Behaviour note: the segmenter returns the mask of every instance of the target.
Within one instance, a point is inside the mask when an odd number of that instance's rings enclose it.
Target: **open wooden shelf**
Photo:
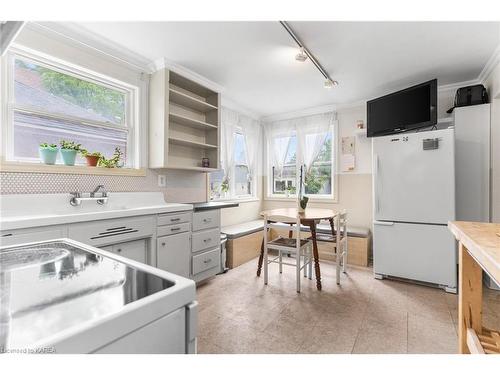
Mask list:
[[[205,143],[198,142],[184,139],[172,137],[169,137],[169,142],[180,145],[185,146],[192,146],[205,149],[217,149],[217,147],[218,146]]]
[[[201,129],[217,129],[217,126],[215,125],[210,124],[206,122],[194,119],[184,116],[170,112],[169,115],[169,120],[176,123],[194,128]]]
[[[467,344],[469,351],[473,354],[500,354],[500,333],[496,331],[483,327],[481,334],[477,334],[472,328],[467,329]]]
[[[176,104],[193,109],[200,112],[205,113],[210,111],[217,110],[217,106],[216,106],[180,91],[170,88],[169,93],[170,101]]]

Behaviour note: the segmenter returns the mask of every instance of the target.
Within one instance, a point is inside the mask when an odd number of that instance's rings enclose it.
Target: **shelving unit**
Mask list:
[[[206,87],[169,70],[164,69],[154,73],[151,80],[150,121],[150,135],[149,160],[150,168],[187,170],[202,172],[209,172],[217,170],[219,166],[219,151],[220,137],[219,133],[220,119],[220,94],[211,90]],[[210,168],[202,167],[202,158],[209,158]]]

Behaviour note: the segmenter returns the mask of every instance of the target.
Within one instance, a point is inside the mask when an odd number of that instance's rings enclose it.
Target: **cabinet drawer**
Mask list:
[[[214,249],[192,257],[192,269],[193,275],[200,273],[207,270],[218,266],[220,254],[220,248],[218,247]]]
[[[171,225],[158,227],[157,230],[157,237],[171,235],[190,231],[190,223],[180,223],[182,224]]]
[[[158,218],[158,226],[167,225],[177,224],[181,223],[190,222],[191,220],[191,213],[190,211],[188,212],[184,212],[172,214],[164,215],[159,215]]]
[[[52,228],[54,229],[36,230],[38,229],[25,230],[3,231],[0,235],[0,246],[7,246],[20,244],[61,238],[65,236],[63,228]]]
[[[220,219],[219,210],[210,210],[208,211],[195,212],[193,215],[193,231],[196,231],[206,229],[219,227]]]
[[[220,232],[219,227],[215,229],[208,230],[206,231],[196,232],[192,234],[192,252],[196,252],[219,245],[220,243]]]

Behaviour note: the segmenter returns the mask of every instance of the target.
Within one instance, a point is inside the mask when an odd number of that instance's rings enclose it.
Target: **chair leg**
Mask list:
[[[344,249],[343,266],[342,264],[343,269],[343,273],[346,274],[346,267],[348,252],[348,241],[347,243],[348,237],[346,236],[344,245]]]
[[[282,252],[281,250],[277,250],[279,251],[279,272],[281,275],[283,270],[282,259]]]
[[[341,265],[341,261],[342,257],[338,255],[340,255],[338,251],[337,250],[336,269],[336,281],[337,285],[340,285],[340,277]]]
[[[312,252],[312,248],[310,245],[309,250],[309,266],[308,264],[309,270],[309,280],[312,280],[313,266],[312,268],[313,262]]]
[[[299,252],[297,253],[296,254],[296,275],[297,289],[297,293],[300,293],[300,284],[301,278],[300,271],[301,259],[300,252]]]
[[[264,245],[264,284],[267,285],[268,285],[268,250],[267,245]]]

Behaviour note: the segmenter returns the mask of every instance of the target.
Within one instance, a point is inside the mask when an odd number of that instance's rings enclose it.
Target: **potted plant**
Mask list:
[[[61,148],[60,149],[61,154],[64,164],[70,166],[74,166],[76,157],[77,153],[81,150],[81,144],[78,144],[73,141],[69,141],[63,140],[60,143]]]
[[[229,190],[229,179],[226,177],[222,182],[220,187],[222,194],[223,192],[224,197],[226,197]]]
[[[120,163],[121,158],[123,154],[118,146],[117,148],[116,146],[113,156],[109,159],[108,159],[103,156],[100,157],[99,161],[98,166],[102,167],[111,168],[117,168],[121,166]]]
[[[103,155],[99,152],[93,152],[91,153],[87,151],[89,150],[84,149],[80,149],[80,154],[84,157],[85,157],[87,164],[87,166],[95,167],[98,163],[102,156]]]
[[[41,143],[39,146],[39,152],[41,160],[46,164],[50,165],[54,165],[56,161],[57,157],[58,150],[58,146],[55,144]]]

